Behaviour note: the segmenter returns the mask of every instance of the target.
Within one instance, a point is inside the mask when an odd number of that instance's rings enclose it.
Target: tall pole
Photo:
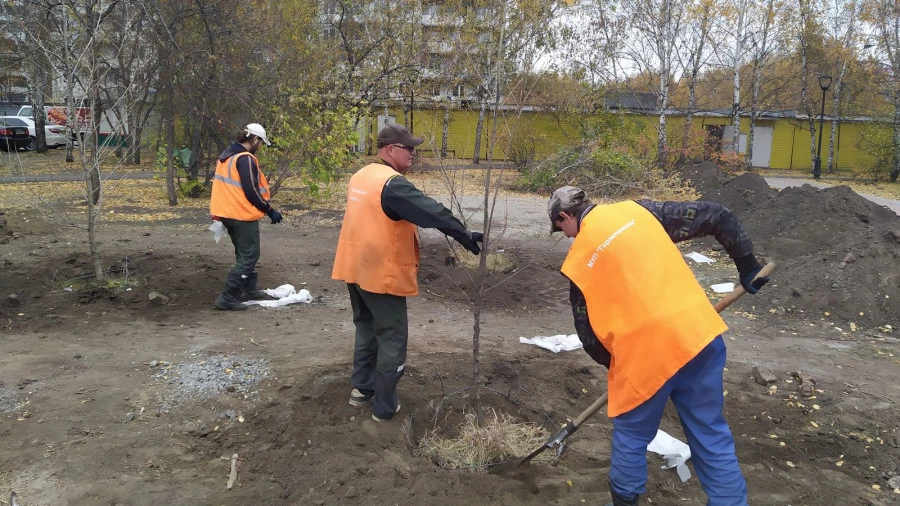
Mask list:
[[[825,96],[826,92],[830,86],[832,79],[832,77],[828,75],[819,75],[819,81],[820,87],[822,90],[822,97],[819,127],[819,134],[817,150],[813,168],[813,178],[819,180],[821,173],[821,155],[822,135],[824,126],[824,118]]]
[[[822,140],[824,117],[825,94],[826,90],[822,89],[822,101],[819,125],[819,134],[816,159],[814,164],[813,175],[814,179],[819,179],[821,174],[821,152]]]

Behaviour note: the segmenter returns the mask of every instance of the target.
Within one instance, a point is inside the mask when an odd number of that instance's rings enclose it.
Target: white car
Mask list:
[[[54,124],[45,124],[45,135],[48,148],[55,148],[66,145],[66,127]],[[26,118],[25,121],[29,126],[29,134],[32,138],[33,142],[25,150],[32,151],[37,149],[35,125],[33,120]]]
[[[45,125],[45,133],[47,146],[50,148],[55,148],[66,145],[65,127],[53,124],[51,125]],[[25,148],[28,151],[33,151],[37,149],[35,122],[31,118],[18,116],[13,117],[21,120],[26,123],[31,141]]]

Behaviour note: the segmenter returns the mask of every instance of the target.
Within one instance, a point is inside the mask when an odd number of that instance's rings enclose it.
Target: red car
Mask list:
[[[0,117],[0,148],[4,148],[7,151],[15,151],[19,149],[28,147],[31,142],[27,123],[21,119],[12,117]]]

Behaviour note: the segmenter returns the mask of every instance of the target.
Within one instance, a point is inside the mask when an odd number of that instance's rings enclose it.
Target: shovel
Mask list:
[[[560,446],[563,441],[577,430],[581,425],[585,421],[591,417],[607,403],[608,393],[605,393],[575,419],[567,422],[565,426],[555,434],[543,445],[518,462],[515,467],[519,467],[529,462],[547,449],[554,449]],[[729,306],[747,292],[740,284],[737,288],[724,297],[714,305],[716,311],[720,312]],[[771,261],[760,270],[760,271],[753,279],[770,275],[775,270],[775,264]]]

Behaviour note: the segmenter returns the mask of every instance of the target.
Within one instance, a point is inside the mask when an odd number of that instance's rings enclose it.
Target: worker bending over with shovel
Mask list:
[[[594,206],[581,189],[568,186],[555,190],[548,203],[551,232],[562,231],[568,237],[575,239],[560,271],[570,280],[570,297],[577,333],[587,352],[597,362],[608,367],[608,414],[613,422],[612,454],[609,481],[614,506],[636,506],[648,480],[646,449],[657,433],[666,401],[671,398],[678,411],[694,460],[694,467],[711,506],[747,505],[746,484],[735,454],[733,437],[722,413],[724,400],[723,375],[726,355],[722,334],[727,329],[674,243],[712,234],[735,262],[743,288],[753,294],[769,280],[765,277],[754,278],[763,267],[754,256],[752,242],[730,210],[713,202],[680,202],[630,201]]]

